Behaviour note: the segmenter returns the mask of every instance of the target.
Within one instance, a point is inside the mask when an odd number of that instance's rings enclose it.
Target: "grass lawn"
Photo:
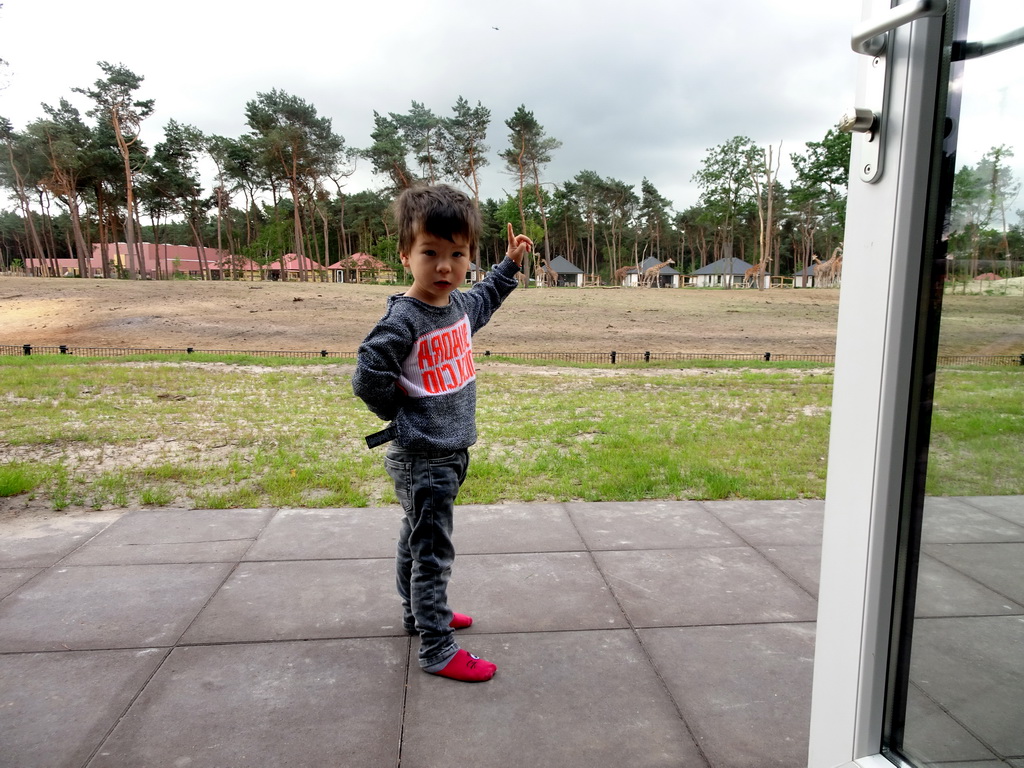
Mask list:
[[[57,509],[162,506],[206,508],[281,506],[328,507],[394,504],[394,494],[382,465],[382,450],[368,451],[362,438],[382,425],[350,392],[351,364],[262,359],[104,360],[35,356],[0,358],[0,386],[4,414],[0,430],[0,494],[14,510],[22,498]],[[747,498],[756,499],[821,498],[824,493],[832,378],[831,368],[806,365],[678,365],[641,368],[589,366],[507,366],[498,361],[479,364],[478,444],[471,451],[471,470],[459,502]],[[1024,453],[1024,409],[1019,368],[996,370],[942,369],[937,385],[934,446],[928,492],[942,495],[1024,493],[1019,457]]]

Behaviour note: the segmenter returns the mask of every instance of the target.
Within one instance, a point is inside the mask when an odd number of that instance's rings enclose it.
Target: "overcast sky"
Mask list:
[[[857,58],[850,48],[850,35],[861,14],[861,0],[520,0],[363,0],[359,2],[198,0],[111,2],[104,0],[4,0],[0,15],[0,57],[9,62],[0,96],[0,110],[19,130],[42,113],[40,102],[55,104],[64,96],[85,111],[89,103],[70,89],[90,85],[101,76],[97,60],[122,63],[146,78],[137,96],[155,99],[155,113],[143,123],[142,138],[151,147],[162,138],[162,126],[171,118],[208,132],[236,137],[246,132],[245,103],[276,87],[313,103],[351,147],[369,146],[374,112],[406,112],[414,99],[446,117],[459,95],[491,109],[490,158],[481,196],[499,198],[515,187],[495,155],[508,144],[505,120],[523,103],[562,145],[545,172],[546,180],[559,183],[586,169],[638,185],[645,175],[680,210],[696,203],[697,191],[691,180],[708,148],[741,134],[764,146],[782,144],[785,180],[789,154],[824,136],[854,100]],[[362,160],[346,191],[383,186]],[[1017,9],[1021,0],[976,0],[976,5],[995,2]]]

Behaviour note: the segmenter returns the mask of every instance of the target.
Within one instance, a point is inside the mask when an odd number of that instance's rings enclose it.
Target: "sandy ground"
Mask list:
[[[352,353],[383,312],[387,296],[399,290],[394,286],[311,283],[89,280],[0,276],[0,345],[115,347],[247,351],[290,351]],[[829,354],[834,353],[839,289],[744,289],[726,290],[610,288],[531,288],[514,291],[492,323],[475,336],[475,349],[496,352],[627,352]],[[1024,285],[1016,286],[1009,296],[948,295],[944,298],[940,350],[944,354],[1016,355],[1024,353]]]
[[[353,352],[382,313],[386,297],[397,290],[394,286],[307,283],[86,280],[0,277],[0,345],[51,345],[249,351],[308,351]],[[612,351],[829,354],[833,352],[839,291],[790,289],[713,291],[654,289],[528,289],[515,291],[492,323],[475,337],[475,348],[495,352]]]

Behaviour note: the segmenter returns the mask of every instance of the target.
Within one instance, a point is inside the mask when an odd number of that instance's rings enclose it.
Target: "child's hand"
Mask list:
[[[515,235],[513,229],[512,224],[508,223],[507,227],[508,239],[508,247],[506,255],[518,265],[522,265],[523,258],[527,252],[532,251],[534,245],[531,239],[525,235]]]

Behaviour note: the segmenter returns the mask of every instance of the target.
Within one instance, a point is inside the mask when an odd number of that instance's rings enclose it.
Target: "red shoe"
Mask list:
[[[432,674],[464,682],[482,682],[490,680],[496,672],[497,666],[460,648],[455,655],[444,668]]]

